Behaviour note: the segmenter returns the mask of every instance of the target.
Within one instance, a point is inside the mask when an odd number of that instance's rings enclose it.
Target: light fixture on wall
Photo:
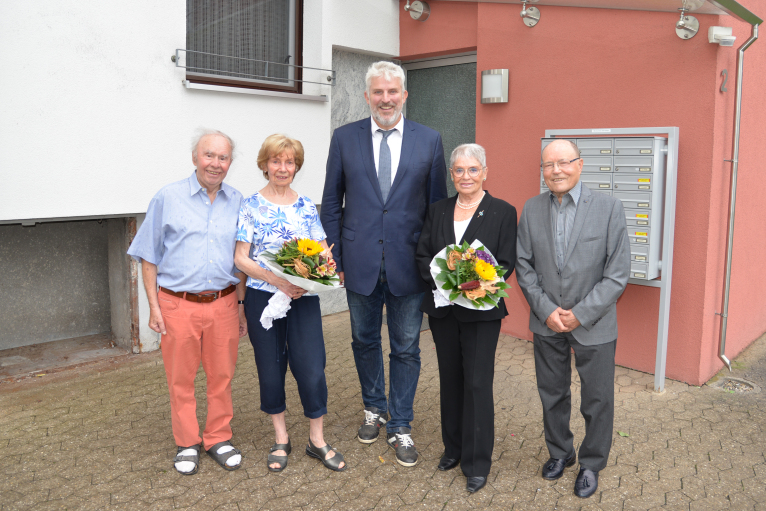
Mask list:
[[[539,22],[540,18],[540,11],[535,6],[526,7],[527,2],[531,3],[535,3],[540,0],[523,0],[523,8],[520,15],[524,24],[529,27],[533,27]]]
[[[411,5],[409,0],[407,0],[404,10],[408,12],[413,20],[420,21],[426,21],[430,15],[430,8],[427,2],[420,0],[414,0]]]
[[[732,27],[711,26],[713,27],[709,27],[708,36],[709,42],[718,44],[721,46],[733,46],[737,36],[732,35]]]
[[[675,29],[679,38],[685,39],[689,39],[695,36],[699,29],[699,21],[693,16],[687,15],[687,12],[697,10],[704,4],[706,0],[682,0],[682,7],[678,9],[681,13]]]
[[[509,69],[490,69],[481,72],[481,103],[507,103],[509,95]]]

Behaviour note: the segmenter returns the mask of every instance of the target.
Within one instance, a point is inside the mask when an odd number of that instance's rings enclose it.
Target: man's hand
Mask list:
[[[559,307],[553,311],[546,321],[546,325],[555,332],[560,333],[567,332],[569,331],[563,322],[562,323],[561,314],[567,312]]]
[[[166,329],[162,315],[161,311],[158,306],[157,308],[151,307],[150,310],[150,316],[149,320],[148,325],[153,331],[160,333],[163,335],[167,335]]]
[[[239,337],[241,338],[247,335],[248,331],[247,321],[244,310],[244,305],[239,305]]]
[[[344,285],[345,278],[344,276],[344,272],[340,271],[342,272],[337,272],[338,277],[339,276],[341,286],[342,285]]]
[[[299,287],[292,284],[287,280],[280,277],[275,277],[275,282],[273,283],[276,287],[290,298],[295,299],[299,298],[304,295],[307,291],[304,289]]]
[[[575,316],[571,310],[564,310],[559,313],[559,318],[565,327],[567,332],[570,332],[580,326],[581,324]]]

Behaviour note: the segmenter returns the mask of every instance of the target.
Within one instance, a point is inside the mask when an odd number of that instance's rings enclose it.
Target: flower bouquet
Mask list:
[[[292,284],[311,292],[320,292],[340,286],[340,280],[336,273],[336,264],[331,255],[331,248],[324,250],[320,244],[314,240],[306,238],[295,238],[285,242],[276,253],[266,252],[261,253],[258,257],[269,269],[287,280]]]
[[[430,267],[432,276],[438,287],[437,291],[444,298],[442,302],[450,302],[470,309],[487,310],[497,307],[501,298],[508,296],[504,289],[510,287],[504,281],[503,276],[507,271],[498,265],[491,253],[487,250],[479,240],[475,240],[470,246],[466,241],[461,245],[448,245],[433,258]]]

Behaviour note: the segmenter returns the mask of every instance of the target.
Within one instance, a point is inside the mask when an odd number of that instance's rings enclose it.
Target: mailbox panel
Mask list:
[[[631,244],[646,246],[648,246],[650,241],[650,236],[651,230],[647,228],[643,229],[639,228],[628,228],[628,234]]]
[[[651,218],[652,214],[651,210],[639,210],[625,209],[626,220],[628,228],[635,227],[644,227],[648,228],[651,224]]]
[[[612,155],[614,148],[614,138],[597,139],[593,139],[578,139],[576,142],[582,156]]]
[[[648,272],[649,268],[647,263],[643,263],[639,262],[631,261],[630,277],[636,279],[649,280],[649,274]]]
[[[652,138],[615,138],[614,145],[615,155],[652,155],[655,151],[655,138],[651,137]]]
[[[640,173],[638,174],[615,174],[613,180],[613,188],[618,191],[648,191],[652,190],[652,173]]]
[[[640,262],[644,263],[648,262],[649,256],[649,246],[637,245],[632,244],[630,247],[631,255],[631,261]]]
[[[611,173],[613,169],[612,157],[596,156],[583,156],[583,166],[582,173],[602,173],[607,172]]]
[[[613,195],[621,200],[625,209],[639,209],[644,210],[651,209],[652,205],[652,194],[647,192],[622,192],[616,191]]]
[[[597,192],[606,192],[611,194],[612,188],[612,173],[602,174],[582,173],[579,180],[592,191]]]
[[[614,172],[631,173],[651,173],[653,170],[653,158],[650,156],[615,156],[613,160],[614,168]]]

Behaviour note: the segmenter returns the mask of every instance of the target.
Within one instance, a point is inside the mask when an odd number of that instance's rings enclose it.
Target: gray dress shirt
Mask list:
[[[564,265],[564,259],[571,236],[572,230],[581,193],[582,184],[579,180],[576,185],[566,194],[563,197],[560,204],[557,197],[551,192],[550,194],[552,228],[554,236],[557,264],[560,270]]]

